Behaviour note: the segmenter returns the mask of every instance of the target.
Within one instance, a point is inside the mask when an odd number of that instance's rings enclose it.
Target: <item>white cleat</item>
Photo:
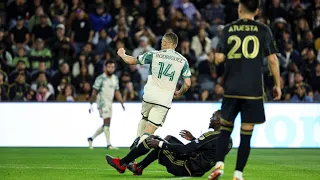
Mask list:
[[[118,150],[120,148],[114,147],[111,145],[109,145],[108,144],[107,149],[114,150]]]
[[[89,148],[90,149],[94,149],[92,144],[93,140],[92,138],[88,138]]]

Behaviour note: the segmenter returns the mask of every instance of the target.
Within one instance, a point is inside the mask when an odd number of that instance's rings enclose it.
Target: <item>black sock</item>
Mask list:
[[[134,141],[130,147],[130,150],[134,148],[136,146],[140,139],[140,137],[137,137]]]
[[[219,136],[217,148],[216,153],[216,162],[220,161],[224,161],[226,153],[228,152],[228,148],[230,136],[232,131],[232,128],[231,131],[222,129]]]
[[[153,150],[143,159],[144,160],[137,164],[137,166],[138,168],[143,169],[150,165],[153,162],[158,159],[158,155],[159,151],[157,148],[157,150]]]
[[[245,166],[247,162],[250,152],[251,147],[250,146],[250,142],[252,134],[252,129],[251,131],[247,131],[241,130],[240,146],[239,146],[238,150],[237,159],[236,170],[243,172]]]
[[[146,139],[144,141],[140,143],[138,147],[135,146],[134,148],[130,150],[130,151],[125,157],[120,160],[120,164],[121,166],[129,163],[133,161],[137,158],[149,152],[150,148],[147,146]]]

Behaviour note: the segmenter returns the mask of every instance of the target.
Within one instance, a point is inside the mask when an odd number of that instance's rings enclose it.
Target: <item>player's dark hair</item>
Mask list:
[[[105,62],[105,66],[107,66],[109,64],[115,64],[115,61],[111,60],[109,60]]]
[[[255,11],[259,8],[261,4],[261,0],[240,0],[240,3],[244,6],[247,11],[251,13],[255,13]]]
[[[169,32],[165,34],[164,37],[165,39],[171,43],[176,46],[178,43],[178,37],[175,33],[171,32]]]

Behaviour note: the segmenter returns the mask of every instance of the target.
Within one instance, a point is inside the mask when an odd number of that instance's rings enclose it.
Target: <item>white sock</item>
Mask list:
[[[137,137],[139,137],[143,135],[145,129],[146,123],[147,121],[143,119],[142,118],[138,124],[137,133]]]
[[[101,126],[96,130],[95,134],[90,138],[94,139],[103,132],[103,127]]]
[[[143,134],[140,138],[139,143],[138,141],[137,148],[140,144],[141,143],[145,140],[145,139],[149,137],[149,135],[147,134]]]
[[[222,161],[218,161],[215,166],[215,168],[219,168],[222,167],[221,171],[222,170],[224,169],[224,162]]]
[[[104,126],[103,129],[104,132],[106,137],[107,145],[111,145],[110,140],[110,133],[109,126]]]
[[[234,175],[234,177],[239,179],[242,180],[242,172],[237,170],[235,170]]]

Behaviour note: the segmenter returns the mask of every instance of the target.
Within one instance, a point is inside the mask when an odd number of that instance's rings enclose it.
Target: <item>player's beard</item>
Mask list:
[[[107,76],[112,76],[114,74],[107,71],[106,74],[107,72]]]

